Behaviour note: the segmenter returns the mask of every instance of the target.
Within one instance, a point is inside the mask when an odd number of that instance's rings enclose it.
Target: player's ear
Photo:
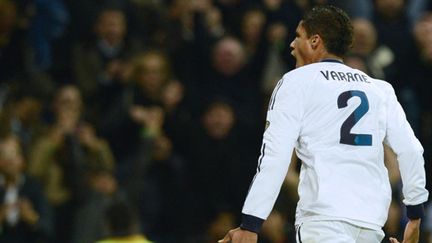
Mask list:
[[[321,41],[321,39],[319,35],[316,34],[310,37],[310,42],[312,49],[316,49],[319,45],[319,44]]]

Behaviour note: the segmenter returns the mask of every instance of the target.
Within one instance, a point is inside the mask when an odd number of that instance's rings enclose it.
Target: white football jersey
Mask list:
[[[262,146],[256,174],[253,180],[243,207],[242,213],[263,219],[267,218],[273,207],[288,169],[293,148],[302,162],[298,192],[300,197],[297,207],[296,224],[311,220],[344,220],[359,226],[376,229],[382,227],[386,221],[391,198],[391,190],[387,170],[384,164],[383,142],[396,152],[403,183],[404,204],[409,205],[417,205],[427,201],[428,193],[425,187],[425,178],[423,149],[413,132],[398,101],[391,85],[385,81],[374,79],[359,70],[353,69],[337,61],[328,60],[298,68],[284,75],[277,85],[270,100],[267,116],[267,127],[264,133]]]

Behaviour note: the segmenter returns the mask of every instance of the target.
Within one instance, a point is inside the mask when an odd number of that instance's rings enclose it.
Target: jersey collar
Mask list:
[[[339,60],[335,59],[333,59],[327,58],[329,59],[324,59],[319,62],[330,62],[343,64],[343,62]]]

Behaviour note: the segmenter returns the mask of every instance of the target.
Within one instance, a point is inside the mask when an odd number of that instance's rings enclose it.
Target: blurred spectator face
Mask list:
[[[133,79],[137,82],[138,86],[140,87],[148,93],[153,94],[159,94],[164,84],[168,81],[169,75],[169,67],[168,60],[163,55],[156,52],[150,52],[138,58],[133,71],[134,75]]]
[[[286,41],[287,34],[287,30],[286,26],[282,23],[272,23],[268,28],[267,38],[269,42],[269,43],[273,44],[282,43]]]
[[[192,6],[189,4],[188,0],[174,0],[170,3],[169,10],[170,16],[173,18],[179,18],[184,14],[189,12],[192,10]]]
[[[375,0],[375,6],[376,10],[380,15],[386,19],[392,19],[396,18],[402,14],[404,9],[404,0]]]
[[[264,3],[267,8],[271,10],[277,10],[280,6],[282,4],[282,0],[264,0]]]
[[[204,12],[210,9],[212,5],[212,0],[189,0],[188,3],[188,4],[192,9],[192,10],[200,12]]]
[[[226,76],[231,76],[236,74],[244,67],[246,60],[245,51],[242,45],[239,41],[235,39],[230,37],[226,37],[219,41],[214,48],[212,57],[213,61],[214,68],[220,73]]]
[[[0,0],[0,33],[10,33],[13,29],[15,25],[16,22],[17,12],[16,6],[14,2],[7,0]]]
[[[220,4],[226,6],[232,6],[237,4],[243,0],[215,0]]]
[[[15,103],[14,108],[16,114],[22,123],[27,124],[29,124],[38,120],[39,118],[42,107],[40,102],[36,98],[30,97],[25,97]]]
[[[100,15],[96,24],[96,32],[99,37],[106,42],[111,45],[116,45],[121,43],[126,33],[126,23],[124,13],[118,10],[104,10]]]
[[[243,38],[244,38],[246,42],[252,43],[256,43],[259,42],[263,28],[264,25],[266,20],[264,13],[258,10],[251,10],[247,12],[246,12],[243,18],[242,25]]]
[[[416,24],[414,28],[414,36],[423,59],[432,64],[432,47],[430,43],[432,43],[432,13],[427,13],[429,14],[424,15]]]
[[[182,84],[180,82],[176,81],[170,81],[164,88],[162,92],[162,100],[164,107],[164,108],[169,110],[174,108],[183,100],[184,94],[184,88]]]
[[[108,196],[114,194],[117,190],[117,182],[113,175],[109,172],[105,171],[98,171],[100,172],[95,172],[90,174],[89,179],[89,184],[92,189],[104,195]]]
[[[157,138],[156,138],[154,142],[153,157],[154,160],[159,161],[167,160],[171,156],[172,148],[172,144],[170,140],[166,137],[165,136],[161,136]]]
[[[19,143],[16,137],[11,136],[1,141],[0,142],[0,172],[7,177],[14,177],[20,174],[23,169],[24,165],[23,157],[21,151]]]
[[[358,69],[364,72],[365,73],[369,73],[368,70],[367,65],[364,60],[359,56],[352,55],[344,58],[344,63],[348,66],[352,68]]]
[[[208,109],[204,115],[203,120],[204,126],[209,136],[215,139],[222,139],[226,138],[229,134],[231,130],[234,125],[235,119],[235,115],[233,109],[228,104],[220,103],[216,103],[211,105]]]
[[[60,90],[58,90],[54,103],[54,108],[57,114],[58,113],[80,113],[82,104],[82,100],[80,92],[77,87],[70,85],[62,87]]]
[[[352,52],[361,56],[366,56],[370,54],[375,48],[377,39],[376,32],[375,28],[371,22],[365,19],[356,19],[352,21],[353,29],[353,36],[354,40],[353,45]]]

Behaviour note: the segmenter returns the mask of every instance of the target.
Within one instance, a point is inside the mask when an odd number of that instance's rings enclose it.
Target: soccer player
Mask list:
[[[271,211],[287,172],[293,148],[302,162],[298,192],[300,198],[297,206],[296,215],[297,243],[319,242],[324,243],[380,243],[384,236],[382,228],[386,221],[391,198],[391,191],[387,170],[384,164],[383,144],[388,146],[396,153],[403,184],[404,202],[409,220],[406,226],[403,243],[418,243],[420,221],[424,214],[423,203],[427,201],[428,192],[425,188],[425,177],[423,149],[413,132],[390,84],[384,81],[375,79],[358,70],[351,68],[343,64],[343,57],[352,44],[352,27],[348,16],[341,10],[332,6],[319,6],[307,13],[297,27],[295,40],[291,43],[292,53],[296,60],[296,69],[284,75],[275,88],[269,104],[267,116],[267,127],[264,133],[262,146],[256,174],[253,180],[242,210],[242,222],[239,228],[231,230],[220,242],[245,243],[255,243],[261,226]],[[393,243],[399,242],[391,237]]]

